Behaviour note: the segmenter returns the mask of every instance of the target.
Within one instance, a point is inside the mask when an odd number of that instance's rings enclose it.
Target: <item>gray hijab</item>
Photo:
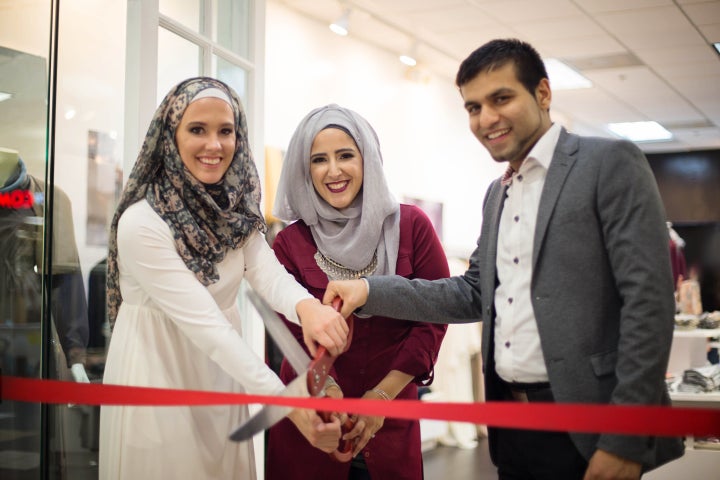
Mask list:
[[[277,192],[273,214],[282,220],[289,222],[301,219],[309,226],[319,251],[326,257],[351,270],[359,271],[368,266],[377,253],[377,266],[373,275],[395,274],[399,242],[399,204],[389,191],[384,175],[378,137],[370,124],[356,112],[331,104],[313,110],[301,121],[291,139],[285,156]],[[351,134],[363,158],[363,186],[351,205],[340,211],[331,206],[315,191],[310,174],[310,155],[312,144],[317,134],[329,126],[339,126]]]

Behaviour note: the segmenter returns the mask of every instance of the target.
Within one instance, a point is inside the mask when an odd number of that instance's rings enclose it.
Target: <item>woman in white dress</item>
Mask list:
[[[276,394],[285,386],[243,340],[237,302],[240,283],[244,279],[279,312],[298,324],[301,318],[307,344],[314,350],[313,339],[335,353],[343,350],[348,326],[339,314],[310,295],[281,266],[263,238],[266,226],[260,210],[260,181],[248,146],[247,121],[237,94],[222,82],[201,76],[181,82],[169,92],[157,110],[116,211],[111,228],[108,262],[108,314],[113,328],[103,383],[139,386],[261,394]],[[256,475],[251,442],[237,443],[228,440],[229,433],[248,415],[246,406],[155,407],[107,406],[101,408],[100,437],[100,479],[254,479]],[[336,448],[340,433],[339,420],[326,424],[311,410],[294,410],[289,416],[310,443],[328,453]]]

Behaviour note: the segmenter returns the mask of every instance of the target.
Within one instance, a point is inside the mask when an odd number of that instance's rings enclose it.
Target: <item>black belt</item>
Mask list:
[[[527,403],[530,402],[550,402],[554,401],[551,388],[548,382],[529,383],[517,382],[507,382],[501,379],[500,380],[505,388],[507,399],[515,401]]]

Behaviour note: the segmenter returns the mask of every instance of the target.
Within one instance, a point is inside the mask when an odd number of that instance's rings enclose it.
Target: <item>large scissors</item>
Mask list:
[[[315,356],[312,360],[275,311],[253,290],[247,289],[246,295],[261,317],[268,332],[298,375],[280,394],[281,396],[296,397],[325,397],[325,384],[331,368],[335,360],[322,345],[318,346]],[[235,430],[230,436],[230,440],[243,441],[251,439],[254,435],[271,427],[282,419],[291,411],[292,407],[273,405],[267,405]],[[341,439],[337,450],[330,455],[337,460],[346,463],[352,456],[353,441]],[[347,319],[349,329],[345,351],[349,348],[352,339],[353,325],[353,315]],[[354,422],[348,417],[342,425],[342,434],[349,432],[354,426]],[[332,412],[321,411],[317,413],[326,423],[331,421]],[[333,301],[333,307],[339,312],[343,301],[338,297]]]

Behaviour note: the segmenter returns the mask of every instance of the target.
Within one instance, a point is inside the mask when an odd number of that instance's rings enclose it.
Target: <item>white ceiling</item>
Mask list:
[[[554,57],[572,65],[594,83],[591,89],[554,91],[552,112],[561,115],[576,133],[610,136],[606,123],[651,120],[657,121],[673,133],[673,141],[639,144],[647,152],[707,149],[720,149],[720,56],[711,45],[720,41],[720,0],[352,0],[275,0],[305,15],[326,24],[338,18],[346,6],[351,8],[350,35],[396,54],[407,51],[416,39],[419,72],[426,70],[453,80],[459,64],[471,51],[492,38],[516,37],[531,43],[544,58]]]

